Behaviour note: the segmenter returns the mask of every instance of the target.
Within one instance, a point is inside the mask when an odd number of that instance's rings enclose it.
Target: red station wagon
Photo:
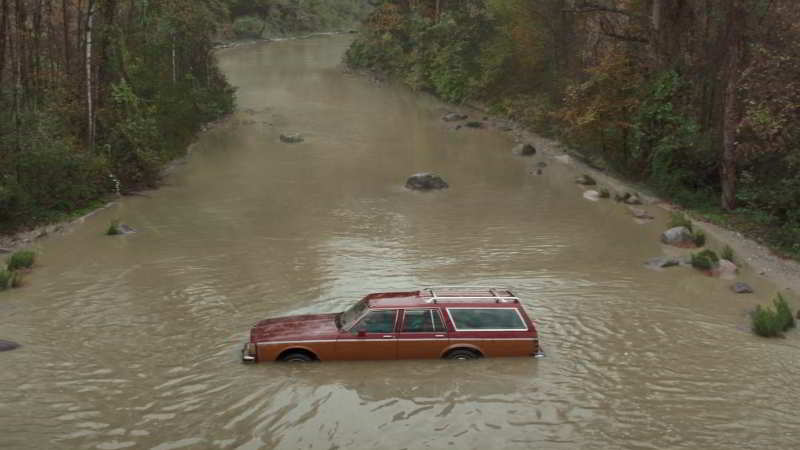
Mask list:
[[[372,293],[341,313],[290,316],[267,319],[256,324],[251,330],[249,342],[245,344],[242,354],[243,362],[279,361],[380,360],[435,358],[458,359],[471,359],[483,357],[543,356],[535,324],[530,320],[518,298],[508,288],[438,287],[405,292]]]

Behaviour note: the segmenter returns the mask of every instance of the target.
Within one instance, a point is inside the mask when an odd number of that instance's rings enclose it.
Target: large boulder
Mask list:
[[[662,243],[679,247],[694,247],[694,243],[692,233],[688,228],[681,226],[669,229],[662,233],[661,238]]]
[[[15,342],[4,340],[0,340],[0,352],[13,350],[20,347],[20,344],[19,344]]]
[[[601,197],[601,193],[595,190],[588,190],[583,193],[583,197],[588,200],[593,201],[598,201]]]
[[[642,201],[638,194],[634,193],[628,196],[624,201],[625,204],[632,205],[641,205]]]
[[[515,146],[512,150],[513,154],[524,156],[532,156],[536,154],[536,148],[531,144],[527,143],[523,143]]]
[[[724,259],[720,259],[717,265],[713,268],[711,272],[713,276],[719,277],[725,279],[733,279],[738,271],[738,267],[732,262],[728,260]]]
[[[443,120],[447,122],[451,122],[464,120],[468,118],[468,116],[469,115],[452,112],[449,113],[442,117],[442,121]]]
[[[444,189],[449,187],[448,183],[439,175],[432,173],[419,173],[411,176],[407,179],[405,186],[409,189],[425,191],[432,190]]]
[[[281,135],[280,133],[280,141],[286,143],[298,143],[303,142],[303,140],[302,136],[298,133],[290,133],[286,134],[282,133]]]

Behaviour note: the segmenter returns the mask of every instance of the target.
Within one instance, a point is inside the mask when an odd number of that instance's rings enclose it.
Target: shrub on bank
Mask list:
[[[28,269],[32,267],[35,261],[35,252],[28,250],[21,250],[12,254],[8,261],[7,268],[8,271],[11,272],[21,269]]]
[[[685,227],[690,231],[694,230],[693,229],[691,220],[684,214],[679,212],[672,212],[670,217],[669,228],[679,227],[681,226]]]
[[[120,229],[120,225],[119,220],[115,219],[116,220],[112,220],[108,227],[106,231],[106,235],[111,236],[122,234],[122,230]]]
[[[691,264],[694,268],[707,271],[712,269],[719,263],[719,257],[713,250],[707,249],[700,252],[691,255]]]
[[[773,300],[774,310],[770,306],[762,307],[761,305],[757,306],[751,317],[752,323],[752,329],[755,334],[764,337],[772,337],[779,336],[784,332],[791,328],[795,327],[795,320],[789,307],[782,295],[778,294],[776,298]]]
[[[728,245],[725,245],[725,246],[721,252],[721,258],[733,262],[734,260],[734,252],[732,248]]]
[[[692,239],[694,243],[697,247],[702,247],[705,245],[706,241],[706,237],[705,233],[701,230],[696,230],[692,235]]]

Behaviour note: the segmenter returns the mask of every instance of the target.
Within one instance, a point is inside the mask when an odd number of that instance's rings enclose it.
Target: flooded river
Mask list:
[[[550,160],[542,175],[531,174],[533,161],[512,155],[510,135],[494,130],[451,129],[439,118],[448,108],[432,98],[343,73],[339,62],[350,38],[342,36],[239,47],[219,52],[222,67],[238,90],[239,113],[201,136],[187,160],[172,171],[164,187],[146,197],[125,198],[65,234],[38,241],[40,264],[23,289],[0,293],[0,338],[22,342],[22,349],[0,354],[0,448],[6,449],[274,449],[314,448],[439,449],[713,449],[800,448],[799,332],[777,340],[756,339],[747,329],[746,309],[769,300],[777,289],[747,271],[738,278],[756,287],[757,295],[732,295],[729,281],[710,278],[684,267],[652,272],[641,263],[665,251],[657,240],[666,220],[662,211],[652,224],[637,224],[623,206],[609,201],[590,202],[582,197],[572,168]],[[241,365],[238,352],[253,322],[272,315],[339,311],[368,292],[437,284],[512,285],[540,326],[547,357],[483,360],[472,362],[428,361]],[[419,171],[439,171],[452,186],[448,191],[424,194],[404,190],[405,177]],[[117,237],[102,236],[114,217],[135,227],[139,233]],[[290,145],[278,141],[281,132],[302,132],[306,142]]]

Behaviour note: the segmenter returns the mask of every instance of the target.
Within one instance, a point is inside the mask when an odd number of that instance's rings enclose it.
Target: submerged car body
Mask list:
[[[543,356],[535,324],[530,319],[518,298],[507,288],[440,287],[398,292],[372,293],[341,313],[290,316],[266,319],[259,322],[251,329],[250,338],[242,352],[244,362],[282,361],[379,360],[436,358],[467,359],[482,357]]]

